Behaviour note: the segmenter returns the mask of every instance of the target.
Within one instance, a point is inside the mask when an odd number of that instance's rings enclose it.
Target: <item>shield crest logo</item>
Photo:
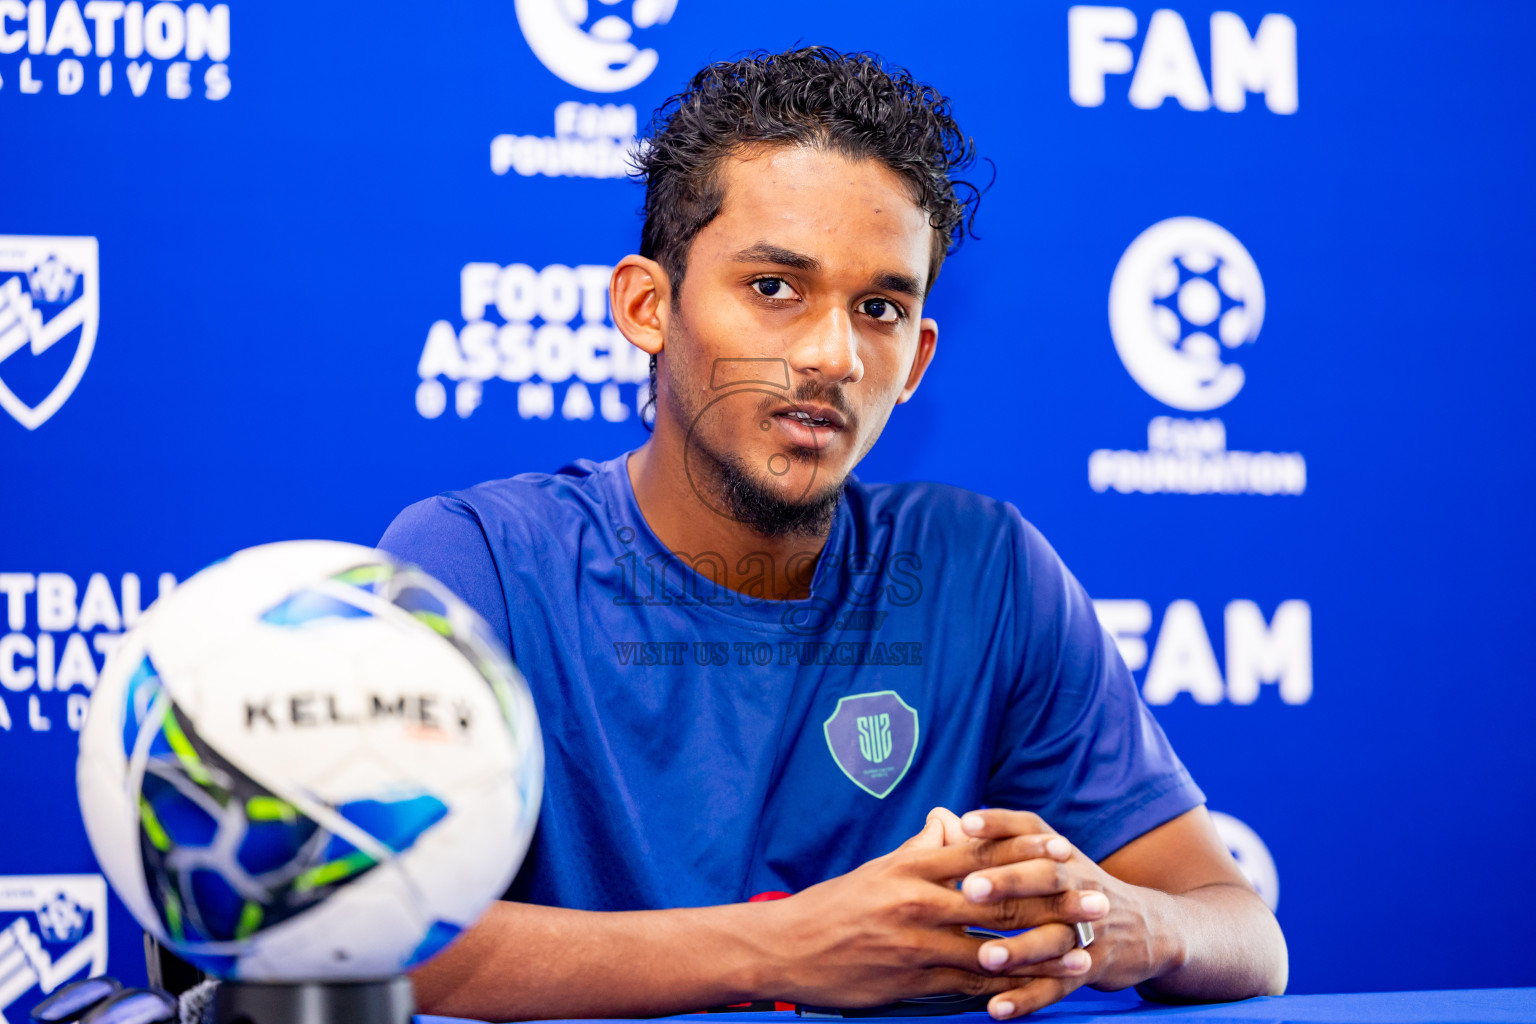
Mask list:
[[[0,876],[0,1021],[27,1019],[29,1009],[64,983],[77,977],[101,975],[107,968],[108,952],[107,919],[107,885],[102,875],[53,875],[49,876]]]
[[[862,790],[879,799],[886,797],[903,779],[914,759],[919,732],[918,714],[895,691],[886,690],[841,697],[834,712],[824,723],[824,734],[833,759],[845,776]]]
[[[94,237],[23,236],[0,235],[0,407],[30,431],[47,421],[73,393],[90,360],[96,339],[99,316],[98,242]],[[75,336],[72,355],[65,359],[70,336]]]

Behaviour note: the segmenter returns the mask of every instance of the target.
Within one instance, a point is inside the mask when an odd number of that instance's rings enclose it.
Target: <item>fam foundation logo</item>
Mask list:
[[[583,0],[515,0],[515,11],[520,28],[531,50],[544,66],[568,84],[590,92],[609,93],[630,89],[644,81],[656,68],[660,57],[655,49],[637,47],[631,37],[671,20],[678,0],[599,0],[596,4]]]
[[[45,423],[72,395],[86,369],[95,346],[100,313],[97,239],[86,237],[28,236],[0,236],[0,407],[30,431]]]
[[[505,175],[510,171],[522,177],[546,176],[551,177],[626,178],[635,167],[639,150],[637,112],[632,104],[600,104],[569,101],[557,105],[554,114],[554,134],[550,136],[502,134],[493,138],[491,145],[491,168],[497,175]]]
[[[1266,291],[1255,260],[1239,240],[1219,224],[1184,215],[1156,223],[1134,239],[1119,260],[1109,286],[1109,327],[1114,346],[1128,374],[1149,396],[1170,407],[1187,412],[1207,412],[1232,402],[1248,380],[1238,356],[1257,342],[1265,319]],[[1216,418],[1184,420],[1159,415],[1150,423],[1146,451],[1098,449],[1089,457],[1089,484],[1096,492],[1145,493],[1300,495],[1306,488],[1305,462],[1301,454],[1228,450],[1225,424]]]
[[[552,264],[539,269],[520,263],[508,264],[466,263],[461,273],[461,329],[442,319],[431,325],[417,365],[416,409],[424,418],[437,419],[449,407],[448,381],[453,387],[452,407],[460,418],[467,418],[482,404],[486,386],[498,380],[515,386],[517,415],[523,419],[603,420],[617,424],[641,413],[649,393],[649,355],[629,343],[610,322],[607,296],[611,266]]]
[[[1109,299],[1110,330],[1118,353],[1128,372],[1144,390],[1163,403],[1187,411],[1206,411],[1229,403],[1247,380],[1242,367],[1223,358],[1256,341],[1264,320],[1265,293],[1258,269],[1248,251],[1233,235],[1214,223],[1194,217],[1174,217],[1154,225],[1137,237],[1123,254],[1112,276]]]
[[[104,878],[96,874],[71,875],[0,876],[0,1022],[26,1019],[27,1011],[61,985],[79,976],[94,976],[107,972],[107,890]]]
[[[560,80],[588,93],[609,94],[630,90],[647,79],[660,63],[657,49],[641,45],[672,18],[678,0],[516,0],[515,11],[520,29],[535,57]],[[633,104],[569,100],[555,106],[551,133],[502,133],[492,139],[490,150],[491,170],[498,175],[600,178],[625,178],[633,168],[639,145],[637,112]]]
[[[201,98],[216,101],[229,96],[230,12],[227,4],[90,0],[82,6],[75,0],[50,3],[45,0],[0,0],[0,93],[14,91],[24,95],[106,95],[124,91],[134,97],[157,95],[172,99]]]

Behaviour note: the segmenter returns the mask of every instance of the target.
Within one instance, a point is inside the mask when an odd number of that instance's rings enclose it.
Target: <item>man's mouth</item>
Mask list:
[[[819,450],[825,449],[837,439],[845,425],[842,415],[830,407],[813,404],[799,404],[782,408],[772,415],[784,439],[797,448]]]
[[[842,429],[844,425],[843,417],[835,410],[825,406],[815,405],[801,405],[788,407],[779,411],[775,415],[812,428]]]

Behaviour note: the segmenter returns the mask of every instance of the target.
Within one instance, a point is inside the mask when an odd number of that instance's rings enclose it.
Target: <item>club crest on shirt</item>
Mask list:
[[[901,782],[915,757],[919,728],[917,712],[894,691],[884,690],[840,698],[833,714],[824,721],[824,734],[833,760],[849,780],[874,797],[883,799]]]

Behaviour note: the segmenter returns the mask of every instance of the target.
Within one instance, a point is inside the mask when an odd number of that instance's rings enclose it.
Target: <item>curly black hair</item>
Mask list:
[[[972,227],[981,190],[954,175],[975,163],[974,142],[962,134],[951,113],[951,101],[901,68],[887,68],[878,56],[813,46],[776,53],[759,51],[736,60],[713,63],[697,73],[684,91],[670,98],[657,110],[637,160],[637,176],[646,186],[640,255],[657,260],[669,274],[674,297],[679,293],[692,240],[720,211],[724,194],[718,168],[726,157],[745,145],[809,145],[852,157],[877,159],[907,180],[917,206],[927,212],[935,232],[928,277],[930,288],[945,258]],[[656,399],[656,359],[651,359],[651,403]]]

